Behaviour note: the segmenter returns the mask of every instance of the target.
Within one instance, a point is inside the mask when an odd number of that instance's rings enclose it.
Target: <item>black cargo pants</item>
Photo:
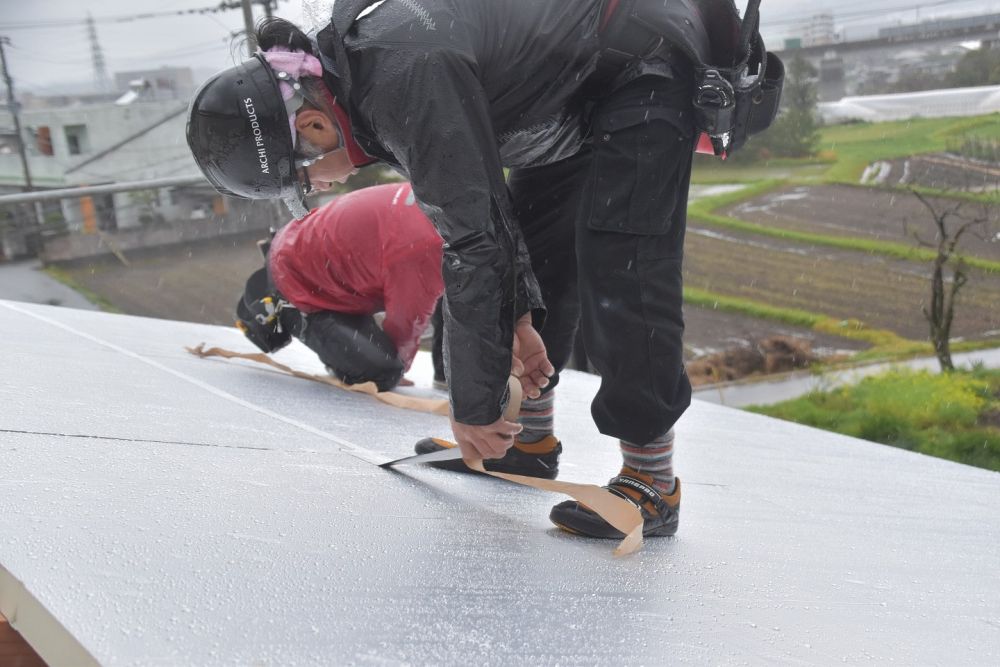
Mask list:
[[[403,362],[398,358],[395,345],[370,315],[358,315],[327,311],[303,315],[301,328],[294,334],[308,347],[315,352],[333,375],[347,384],[356,384],[371,381],[375,383],[380,391],[388,391],[397,385],[404,373]]]
[[[517,215],[549,313],[541,334],[557,372],[564,368],[570,357],[577,327],[581,325],[588,356],[601,377],[601,386],[592,404],[593,419],[602,433],[641,445],[668,431],[690,404],[691,388],[683,366],[682,263],[687,201],[695,136],[691,119],[691,81],[645,75],[599,101],[592,116],[593,142],[579,154],[557,163],[537,168],[511,170],[509,182]]]

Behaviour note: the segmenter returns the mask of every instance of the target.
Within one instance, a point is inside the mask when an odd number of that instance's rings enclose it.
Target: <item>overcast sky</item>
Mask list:
[[[90,45],[85,20],[88,10],[92,15],[110,79],[115,72],[166,66],[189,66],[195,68],[197,80],[232,64],[235,47],[232,35],[243,29],[242,11],[234,10],[208,14],[166,14],[217,6],[220,0],[0,0],[0,34],[9,38],[8,62],[17,90],[41,94],[62,92],[69,83],[88,84],[94,79]],[[850,39],[871,34],[879,25],[977,13],[1000,12],[1000,0],[921,0],[919,6],[911,0],[763,0],[761,7],[765,37],[775,48],[811,15],[825,11],[833,12],[838,28]],[[303,0],[280,0],[277,14],[298,21],[309,15],[310,4],[303,9]],[[254,8],[258,17],[263,14],[260,6]],[[736,0],[741,9],[747,0]],[[153,18],[136,16],[153,13]],[[326,1],[313,0],[312,5]]]

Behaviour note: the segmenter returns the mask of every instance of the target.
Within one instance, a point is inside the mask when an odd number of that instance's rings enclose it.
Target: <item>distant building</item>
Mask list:
[[[75,107],[98,104],[113,101],[121,94],[113,91],[103,92],[83,92],[39,95],[28,92],[18,92],[22,110],[62,108],[67,107]],[[6,110],[6,104],[2,107]]]
[[[832,44],[837,41],[837,35],[834,29],[834,14],[826,13],[814,15],[802,29],[801,44],[804,47],[822,46]]]
[[[145,99],[156,100],[165,100],[188,99],[196,87],[191,68],[162,67],[157,69],[129,71],[116,73],[114,78],[116,90],[123,92],[136,87],[137,82],[144,82],[143,86],[147,92]]]
[[[1000,14],[984,15],[924,21],[918,24],[905,25],[883,28],[878,31],[879,38],[891,41],[903,41],[917,39],[932,39],[966,34],[970,30],[1000,30]]]
[[[885,90],[903,80],[918,80],[922,77],[939,77],[953,69],[972,44],[980,43],[983,48],[997,47],[1000,30],[1000,14],[985,15],[928,22],[882,29],[877,38],[846,42],[837,41],[835,32],[833,41],[825,44],[814,43],[829,36],[832,31],[825,18],[816,17],[808,34],[800,38],[786,40],[785,49],[779,53],[786,61],[801,56],[811,63],[819,73],[819,101],[832,102],[849,95],[862,95]]]
[[[287,213],[280,207],[221,197],[201,176],[185,140],[186,110],[196,85],[190,68],[164,68],[116,73],[114,90],[99,94],[79,87],[75,93],[51,96],[23,96],[20,112],[21,127],[34,189],[44,189],[190,177],[197,184],[101,195],[0,208],[0,257],[6,247],[20,247],[14,255],[40,250],[32,238],[49,234],[50,227],[95,234],[115,231],[146,240],[134,242],[139,245],[175,238],[193,238],[191,230],[183,228],[186,221],[217,234],[278,226],[287,221]],[[8,108],[0,102],[0,194],[23,191],[26,183]]]
[[[97,104],[21,110],[21,122],[33,184],[36,190],[189,176],[198,177],[199,173],[185,141],[186,99],[175,99],[170,101],[138,101],[123,106],[109,101]],[[205,184],[146,192],[131,192],[94,196],[87,201],[66,199],[44,205],[48,222],[61,218],[71,230],[93,231],[133,228],[161,221],[184,220],[205,216],[205,211],[221,217],[230,211],[232,202],[221,197]],[[23,191],[25,180],[12,129],[0,130],[0,193]],[[9,127],[6,110],[0,106],[0,127]]]

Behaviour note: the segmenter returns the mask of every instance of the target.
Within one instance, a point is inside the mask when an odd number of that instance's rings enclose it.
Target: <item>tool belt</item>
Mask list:
[[[236,326],[255,345],[265,353],[275,352],[289,344],[293,336],[298,336],[303,326],[301,313],[279,293],[270,276],[267,266],[268,252],[276,231],[272,227],[267,238],[258,241],[257,245],[265,261],[265,267],[254,272],[246,281],[243,295],[239,298],[236,307]]]
[[[732,0],[607,0],[600,34],[602,45],[602,62],[619,70],[637,61],[660,59],[670,61],[679,55],[689,62],[694,74],[694,96],[692,101],[696,127],[704,136],[698,152],[710,152],[723,158],[741,147],[749,137],[765,130],[772,124],[778,112],[784,79],[784,65],[776,55],[767,51],[759,32],[759,0],[750,0],[742,21]]]

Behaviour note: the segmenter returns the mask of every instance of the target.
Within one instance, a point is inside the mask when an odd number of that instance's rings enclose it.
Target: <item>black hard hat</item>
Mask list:
[[[297,218],[303,217],[308,211],[294,165],[294,149],[288,115],[276,76],[259,53],[253,58],[213,76],[200,87],[191,101],[186,133],[189,146],[199,167],[213,186],[222,194],[247,199],[263,199],[282,198]]]

